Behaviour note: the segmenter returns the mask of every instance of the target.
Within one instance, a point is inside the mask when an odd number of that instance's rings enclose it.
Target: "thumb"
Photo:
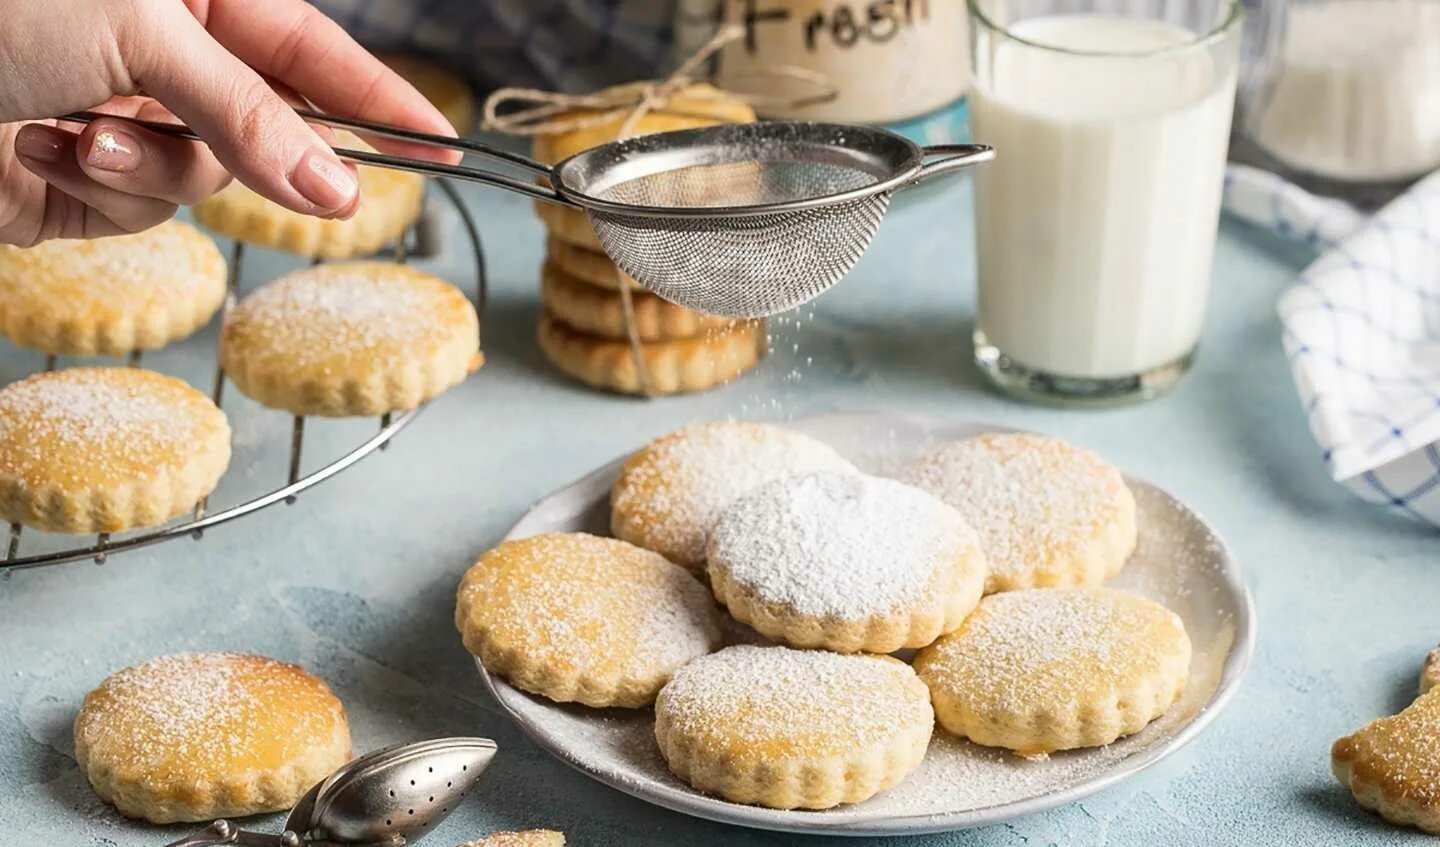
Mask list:
[[[256,192],[296,212],[327,217],[351,214],[359,192],[355,170],[340,160],[314,130],[255,72],[217,43],[181,3],[144,3],[131,6],[159,18],[130,28],[134,39],[122,45],[123,57],[133,79],[146,92],[172,111],[203,139],[226,169]]]

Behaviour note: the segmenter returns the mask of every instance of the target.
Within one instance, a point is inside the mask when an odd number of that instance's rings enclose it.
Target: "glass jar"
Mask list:
[[[1253,160],[1310,188],[1359,200],[1379,199],[1440,166],[1440,0],[1275,0],[1252,13],[1247,28],[1248,75],[1239,95],[1240,158]]]

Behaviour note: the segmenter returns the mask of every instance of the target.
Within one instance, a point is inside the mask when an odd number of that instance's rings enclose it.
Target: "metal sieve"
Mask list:
[[[932,177],[993,159],[994,149],[984,145],[938,145],[922,148],[902,136],[879,128],[800,122],[731,124],[643,136],[601,145],[551,166],[474,141],[418,133],[380,124],[298,110],[307,120],[397,139],[477,154],[514,165],[544,179],[541,184],[477,168],[340,148],[336,155],[360,163],[484,183],[586,211],[609,258],[647,289],[672,302],[709,314],[753,318],[779,313],[809,301],[842,279],[862,256],[879,227],[894,192]],[[157,132],[196,139],[184,126],[135,121]],[[100,115],[80,112],[62,119],[86,123]]]

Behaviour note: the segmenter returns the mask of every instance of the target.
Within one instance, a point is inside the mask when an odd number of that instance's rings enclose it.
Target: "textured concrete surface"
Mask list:
[[[494,286],[483,371],[427,410],[391,447],[299,500],[190,540],[114,557],[108,565],[76,564],[0,577],[0,843],[7,845],[157,845],[180,834],[125,822],[93,797],[72,760],[69,724],[82,695],[109,672],[159,653],[188,649],[245,649],[300,662],[329,679],[350,709],[359,749],[420,737],[459,733],[492,735],[503,750],[479,791],[427,844],[452,845],[500,827],[559,826],[579,845],[685,844],[689,847],[853,843],[738,830],[691,819],[620,795],[559,764],[527,742],[488,701],[451,623],[453,590],[463,569],[538,497],[684,421],[727,416],[775,418],[834,410],[880,408],[997,422],[1050,431],[1096,448],[1128,470],[1167,487],[1209,517],[1240,555],[1258,604],[1261,642],[1240,696],[1199,740],[1161,766],[1079,804],[982,830],[892,841],[897,845],[1391,844],[1423,841],[1358,811],[1328,773],[1332,739],[1407,702],[1422,655],[1440,639],[1440,546],[1435,535],[1361,504],[1326,478],[1305,427],[1280,349],[1273,299],[1308,256],[1271,238],[1226,224],[1217,260],[1212,313],[1197,369],[1172,396],[1143,407],[1097,412],[1058,411],[1015,404],[985,391],[968,357],[973,282],[968,183],[900,202],[861,267],[804,318],[776,326],[776,353],[757,374],[719,392],[649,403],[587,392],[554,375],[533,344],[541,233],[525,201],[492,192],[468,192],[488,240]],[[270,487],[284,475],[289,421],[231,395],[237,457],[218,499],[227,502]],[[208,385],[214,331],[147,359],[147,363]],[[314,424],[307,433],[311,464],[340,452],[374,427],[367,422]],[[469,281],[456,231],[435,266],[459,281]],[[39,356],[0,348],[0,380],[39,366]],[[249,268],[252,285],[289,265],[270,255]]]

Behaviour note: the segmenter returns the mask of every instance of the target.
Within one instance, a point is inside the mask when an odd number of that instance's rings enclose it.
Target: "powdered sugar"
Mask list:
[[[272,346],[283,346],[284,355],[300,364],[332,356],[335,350],[391,357],[404,356],[411,346],[442,331],[450,313],[465,309],[463,294],[446,283],[403,267],[371,262],[328,264],[298,271],[261,287],[238,305],[226,323],[251,327]]]
[[[826,471],[790,476],[770,482],[732,504],[716,526],[709,548],[711,569],[720,568],[763,601],[779,603],[802,614],[855,620],[894,611],[927,596],[939,575],[956,566],[965,550],[977,547],[974,534],[956,511],[928,493],[896,481],[852,473]]]
[[[797,432],[770,425],[736,422],[716,422],[691,426],[651,443],[627,467],[613,494],[617,534],[658,551],[683,564],[694,565],[703,561],[709,532],[725,508],[741,496],[774,479],[794,473],[813,470],[854,471],[853,466],[826,444]]]
[[[907,482],[929,491],[959,510],[979,535],[993,576],[1024,581],[1024,574],[1072,555],[1119,519],[1130,496],[1119,473],[1093,453],[1052,438],[1022,433],[992,433],[944,445],[926,455],[901,475]]]
[[[88,300],[101,295],[120,304],[126,299],[148,299],[169,296],[184,296],[202,285],[220,284],[223,280],[223,261],[213,243],[192,227],[177,221],[170,221],[140,233],[96,239],[52,240],[24,249],[0,245],[0,289],[11,287],[43,294],[52,292],[59,281],[83,281],[83,288],[75,292]]]
[[[929,726],[933,716],[926,691],[908,666],[888,658],[737,644],[682,667],[662,691],[656,710],[665,714],[673,731],[694,740],[722,738],[731,743],[764,744],[772,740],[804,736],[807,754],[851,754],[920,725]]]

